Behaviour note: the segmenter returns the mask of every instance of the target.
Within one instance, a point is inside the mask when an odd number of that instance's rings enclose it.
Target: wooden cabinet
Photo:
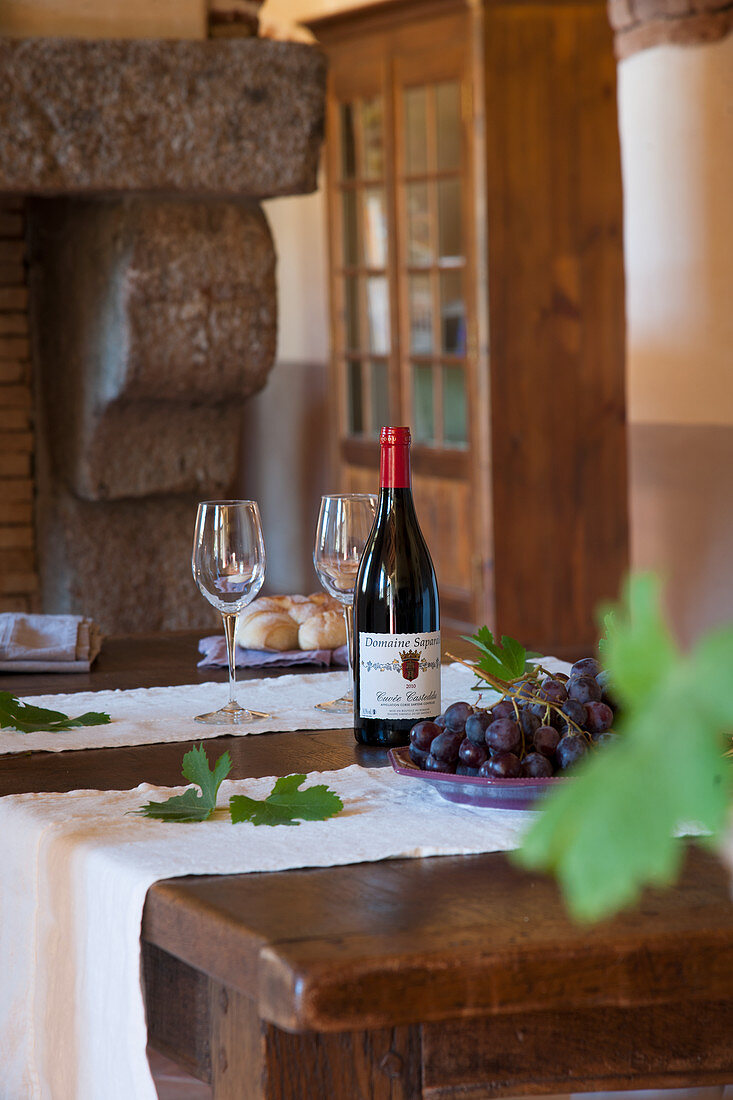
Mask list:
[[[568,652],[592,645],[595,635],[594,609],[599,600],[615,596],[627,561],[622,211],[612,38],[603,2],[464,3],[459,0],[387,0],[309,23],[330,61],[326,146],[335,424],[333,460],[345,490],[375,489],[379,429],[384,423],[410,424],[413,436],[413,481],[418,513],[439,573],[443,624],[454,628],[484,622],[537,648]]]

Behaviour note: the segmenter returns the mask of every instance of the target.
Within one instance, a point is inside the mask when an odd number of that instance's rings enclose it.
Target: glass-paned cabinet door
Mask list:
[[[337,292],[340,307],[336,338],[339,367],[344,382],[345,424],[349,435],[375,438],[390,414],[388,359],[391,348],[391,312],[388,270],[389,257],[388,192],[385,174],[385,116],[383,95],[356,97],[339,105],[339,176],[337,182],[337,198],[340,205],[340,238],[337,244],[336,267]]]
[[[468,445],[468,404],[466,394],[467,358],[466,258],[464,216],[466,171],[462,162],[461,85],[457,78],[430,82],[407,82],[397,90],[398,131],[397,154],[398,210],[402,212],[399,278],[399,299],[401,310],[401,373],[417,440],[431,447],[465,449]]]

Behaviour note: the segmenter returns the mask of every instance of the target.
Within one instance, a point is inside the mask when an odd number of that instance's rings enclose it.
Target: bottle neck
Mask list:
[[[411,489],[410,453],[409,444],[382,444],[380,455],[380,490],[389,489]]]

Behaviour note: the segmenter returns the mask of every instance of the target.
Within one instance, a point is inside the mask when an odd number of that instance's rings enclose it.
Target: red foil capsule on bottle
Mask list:
[[[410,454],[409,450],[411,439],[409,427],[382,427],[380,434],[380,488],[410,488],[411,483],[410,470]]]

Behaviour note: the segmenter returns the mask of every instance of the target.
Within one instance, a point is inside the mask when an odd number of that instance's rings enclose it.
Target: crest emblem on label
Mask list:
[[[402,677],[409,682],[416,680],[419,674],[419,668],[420,654],[418,650],[411,651],[409,650],[405,652],[400,652],[401,666]]]

